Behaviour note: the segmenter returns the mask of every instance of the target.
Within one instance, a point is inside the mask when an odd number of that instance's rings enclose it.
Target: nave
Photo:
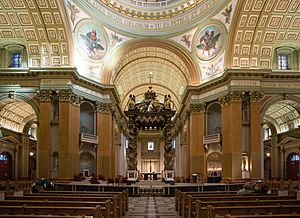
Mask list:
[[[176,213],[175,208],[175,198],[173,197],[168,197],[154,196],[148,195],[150,196],[134,197],[129,197],[129,211],[126,213],[125,218],[168,218],[175,217],[173,218],[181,217]]]

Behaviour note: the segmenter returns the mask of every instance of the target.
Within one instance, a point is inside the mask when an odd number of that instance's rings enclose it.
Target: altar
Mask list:
[[[144,180],[150,180],[148,179],[153,180],[157,180],[158,179],[158,175],[162,174],[161,173],[151,172],[153,173],[149,172],[143,172],[145,173],[140,173],[140,175],[143,175]]]

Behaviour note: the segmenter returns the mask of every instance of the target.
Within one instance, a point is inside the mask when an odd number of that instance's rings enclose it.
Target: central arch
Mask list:
[[[137,97],[142,96],[148,88],[150,82],[149,79],[149,72],[153,73],[151,84],[155,89],[158,95],[160,101],[164,93],[171,93],[172,97],[174,100],[176,107],[179,107],[181,96],[186,86],[191,85],[198,85],[200,82],[200,78],[195,64],[190,56],[182,49],[168,42],[157,39],[145,39],[138,41],[134,40],[123,47],[115,51],[109,59],[110,61],[106,63],[102,82],[106,84],[115,84],[120,95],[122,107],[125,108],[124,102],[126,102],[130,93],[134,93]]]

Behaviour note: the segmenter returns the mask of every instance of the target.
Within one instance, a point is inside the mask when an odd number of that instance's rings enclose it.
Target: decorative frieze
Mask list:
[[[113,112],[112,111],[113,108],[111,103],[96,102],[96,107],[98,112],[107,113]]]

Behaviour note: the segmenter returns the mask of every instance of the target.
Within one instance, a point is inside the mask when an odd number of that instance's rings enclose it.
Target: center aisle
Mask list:
[[[177,218],[181,217],[176,213],[175,208],[175,198],[173,197],[167,197],[148,196],[144,197],[129,197],[129,211],[126,213],[125,218],[158,218],[167,218],[169,217]]]

